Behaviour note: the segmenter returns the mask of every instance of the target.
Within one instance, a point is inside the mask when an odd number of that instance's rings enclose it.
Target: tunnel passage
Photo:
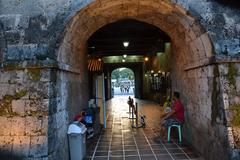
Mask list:
[[[90,37],[103,26],[124,19],[131,19],[150,24],[157,27],[168,35],[171,39],[171,56],[170,60],[172,85],[172,89],[180,92],[186,108],[186,122],[184,126],[184,136],[196,147],[199,152],[203,153],[207,156],[211,156],[218,155],[215,153],[224,153],[228,152],[221,145],[226,143],[227,139],[220,133],[215,130],[222,125],[212,125],[212,123],[216,118],[212,112],[212,93],[214,89],[211,87],[213,79],[215,79],[213,74],[214,66],[201,64],[208,63],[209,57],[213,56],[213,50],[212,45],[207,33],[205,31],[198,23],[196,19],[190,15],[183,9],[179,6],[163,1],[159,2],[146,0],[138,2],[123,0],[125,1],[97,1],[92,3],[85,8],[79,11],[72,19],[66,30],[65,36],[62,44],[59,50],[58,57],[60,62],[67,64],[74,68],[78,68],[86,74],[87,71],[83,64],[78,62],[86,60],[88,52],[88,47],[87,43]],[[209,151],[207,148],[212,145],[217,146],[218,149]],[[201,141],[199,137],[205,139],[205,141]],[[222,134],[226,134],[226,129]],[[215,140],[217,139],[221,139],[221,141]]]
[[[164,32],[155,26],[147,23],[141,22],[137,20],[131,19],[121,19],[121,20],[108,24],[102,27],[95,32],[91,36],[88,40],[88,58],[97,60],[103,62],[103,67],[102,69],[105,75],[105,81],[107,86],[105,90],[107,99],[111,98],[110,81],[111,71],[119,67],[127,67],[132,69],[136,77],[135,83],[136,85],[134,89],[136,98],[148,98],[155,97],[155,100],[160,99],[160,95],[154,96],[163,89],[160,85],[162,77],[161,76],[162,73],[166,73],[170,71],[170,65],[169,60],[171,48],[171,41],[169,36]]]

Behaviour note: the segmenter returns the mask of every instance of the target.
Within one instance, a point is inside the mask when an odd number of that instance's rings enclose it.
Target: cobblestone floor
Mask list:
[[[91,140],[91,144],[87,148],[87,154],[85,159],[88,160],[92,159],[97,160],[163,160],[181,160],[185,159],[192,160],[202,160],[193,150],[189,145],[184,144],[179,144],[174,140],[170,143],[160,137],[159,136],[159,123],[160,115],[162,111],[162,107],[155,103],[148,101],[143,101],[137,100],[140,116],[143,112],[146,117],[146,128],[132,129],[131,125],[131,121],[129,118],[127,101],[127,97],[120,96],[115,98],[108,102],[107,107],[108,107],[107,128],[103,130],[99,137],[95,137],[95,138]]]

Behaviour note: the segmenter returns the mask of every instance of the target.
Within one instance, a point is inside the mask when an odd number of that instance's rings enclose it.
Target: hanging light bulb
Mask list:
[[[124,53],[123,58],[126,58],[128,56],[125,54]]]
[[[124,41],[123,44],[124,47],[128,47],[129,46],[129,42],[128,41]]]

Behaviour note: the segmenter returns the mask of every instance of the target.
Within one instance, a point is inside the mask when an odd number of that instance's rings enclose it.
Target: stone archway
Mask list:
[[[102,0],[95,1],[79,11],[71,20],[66,28],[65,35],[58,52],[58,61],[62,64],[61,68],[67,68],[80,74],[80,76],[76,78],[81,80],[80,87],[77,89],[86,91],[87,78],[87,69],[86,65],[87,53],[87,41],[92,34],[103,26],[110,23],[123,19],[129,18],[148,23],[153,25],[164,31],[171,37],[172,47],[171,63],[172,67],[172,82],[173,90],[177,90],[181,92],[186,110],[186,122],[184,128],[184,132],[185,138],[189,141],[203,154],[207,157],[211,155],[210,159],[214,158],[217,154],[222,153],[222,157],[227,156],[227,149],[221,146],[227,143],[227,138],[217,131],[221,126],[226,134],[226,128],[222,125],[211,125],[217,120],[213,108],[212,98],[214,95],[214,74],[214,66],[209,65],[214,52],[211,41],[206,32],[198,23],[196,19],[190,15],[184,9],[177,5],[166,1],[144,0],[139,0],[131,1],[127,0],[117,1]],[[215,146],[216,149],[209,150],[209,146]],[[87,101],[87,96],[81,100]],[[224,116],[219,120],[223,122]],[[65,75],[67,79],[73,79]],[[80,105],[84,103],[79,101]],[[77,91],[75,88],[73,92]],[[203,142],[201,139],[205,139]]]
[[[66,29],[65,37],[59,51],[58,61],[68,64],[70,60],[65,58],[70,54],[82,49],[86,46],[87,41],[92,34],[103,26],[110,23],[123,19],[131,18],[136,20],[145,22],[152,25],[156,26],[168,34],[171,38],[172,42],[176,49],[181,49],[183,45],[186,46],[185,51],[181,51],[183,56],[188,59],[183,64],[188,64],[189,60],[194,61],[204,60],[204,58],[210,57],[213,55],[212,46],[208,35],[200,25],[198,24],[196,19],[188,14],[186,11],[179,6],[165,1],[158,2],[153,0],[154,1],[127,1],[127,0],[115,2],[111,1],[96,1],[90,4],[86,7],[82,9],[73,17],[71,21],[68,25]],[[78,63],[71,62],[71,64],[77,65]],[[191,54],[191,57],[188,55]]]

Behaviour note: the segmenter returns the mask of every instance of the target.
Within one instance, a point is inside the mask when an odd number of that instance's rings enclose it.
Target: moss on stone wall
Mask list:
[[[229,63],[228,66],[228,71],[227,78],[229,82],[229,83],[232,87],[236,88],[236,78],[238,70],[237,69],[233,63]]]
[[[15,63],[4,63],[3,66],[4,70],[17,70],[15,69],[19,68],[19,64]]]
[[[234,109],[234,114],[231,121],[232,126],[240,126],[240,104],[235,104],[230,107],[233,111]]]
[[[31,80],[35,81],[39,81],[41,77],[41,73],[39,68],[30,68],[26,71],[28,71],[28,74]]]
[[[27,91],[25,90],[21,90],[17,92],[16,92],[14,96],[14,99],[19,99],[23,97],[27,94]]]
[[[2,100],[0,100],[0,116],[13,116],[17,114],[13,112],[12,109],[12,102],[13,100],[17,100],[23,97],[27,94],[27,91],[23,89],[23,90],[18,91],[13,95],[7,95],[3,96]]]
[[[47,111],[39,110],[35,111],[31,110],[32,111],[27,112],[27,116],[40,117],[44,116],[48,116],[48,112]]]
[[[240,147],[240,104],[235,104],[229,107],[233,110],[233,116],[232,114],[231,122],[230,122],[233,129],[233,133],[234,139],[235,147],[239,149]]]

